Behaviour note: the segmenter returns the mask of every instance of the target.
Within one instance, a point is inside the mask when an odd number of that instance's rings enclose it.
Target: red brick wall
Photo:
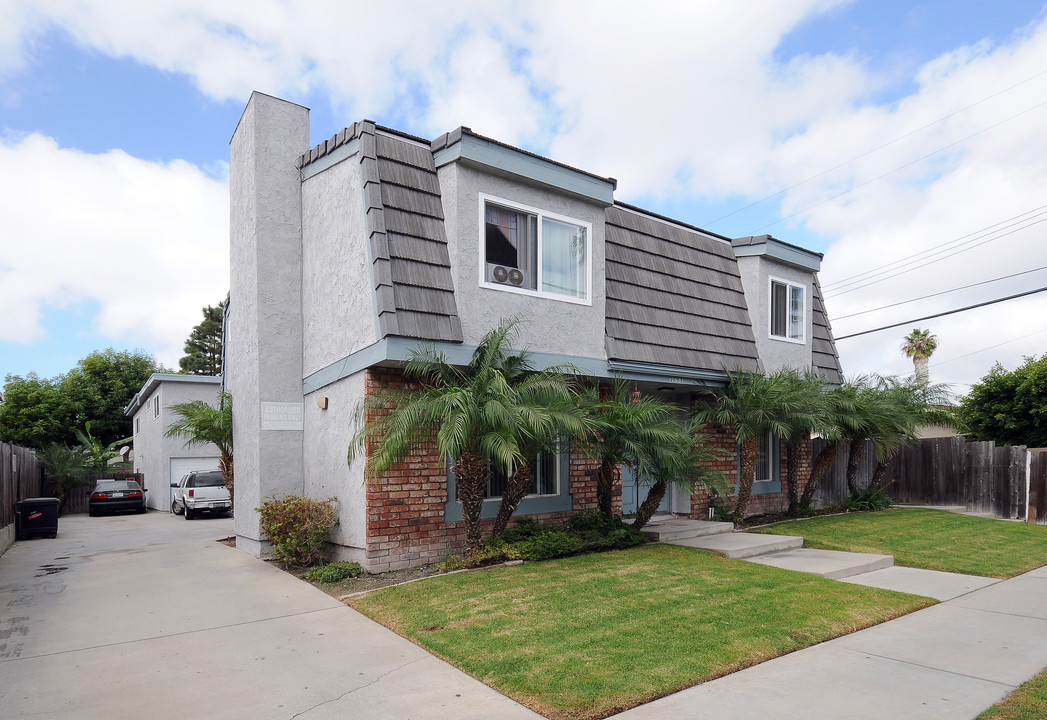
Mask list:
[[[442,560],[446,555],[462,550],[465,544],[465,522],[444,522],[444,506],[447,500],[446,468],[437,456],[434,443],[426,443],[382,477],[368,480],[366,494],[366,566],[371,573],[417,566]],[[588,459],[572,453],[569,463],[569,486],[574,510],[596,506],[596,488],[592,473],[594,466]],[[366,372],[366,393],[371,396],[382,387],[412,387],[398,369],[373,368]],[[533,515],[538,520],[560,519],[571,513],[562,512]],[[620,488],[617,497],[617,509],[621,507]]]

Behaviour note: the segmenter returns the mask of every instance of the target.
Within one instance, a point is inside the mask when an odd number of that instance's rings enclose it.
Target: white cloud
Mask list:
[[[797,216],[770,229],[784,240],[802,242],[810,233],[832,240],[822,271],[825,284],[982,228],[1042,204],[1047,137],[1042,130],[1047,98],[1047,75],[1028,80],[1047,66],[1047,28],[1035,23],[1001,45],[985,41],[953,49],[923,66],[914,77],[898,77],[898,66],[874,67],[860,47],[843,54],[775,56],[783,38],[803,23],[847,4],[830,0],[767,1],[742,5],[719,2],[459,2],[452,5],[394,0],[382,3],[168,0],[151,2],[8,0],[0,28],[0,71],[21,67],[44,26],[61,28],[86,47],[191,77],[211,98],[244,100],[254,88],[293,99],[320,92],[347,121],[364,117],[411,117],[413,131],[434,135],[461,125],[619,180],[620,199],[649,195],[677,200],[763,197],[816,175],[780,196],[781,214]],[[63,193],[80,200],[84,214],[99,202],[128,236],[147,222],[142,213],[117,217],[135,191],[120,169],[154,177],[183,197],[181,214],[150,189],[140,201],[180,235],[188,222],[200,237],[224,228],[224,193],[212,192],[199,170],[178,164],[157,166],[120,155],[81,156],[31,138],[2,152],[36,152],[48,162],[103,174]],[[985,245],[950,261],[860,291],[828,298],[829,312],[837,316],[1047,263],[1047,247],[1031,229]],[[955,357],[1037,331],[1045,301],[1038,297],[924,323],[940,335],[941,375],[968,380],[982,376],[994,358],[1013,361],[1043,345],[1042,334],[964,360]],[[840,343],[846,372],[907,372],[911,366],[898,349],[904,328]],[[1039,284],[1033,278],[840,321],[837,335],[986,299]],[[177,245],[173,238],[142,252],[140,271],[184,257],[170,247],[206,257],[207,245]],[[99,322],[118,332],[118,313],[107,306]],[[93,297],[83,285],[60,278],[71,293],[73,297]],[[130,302],[124,310],[149,327],[140,306]],[[192,316],[212,295],[183,303]],[[36,324],[31,303],[22,322],[30,334]],[[19,297],[56,297],[21,288]],[[47,217],[56,237],[69,229]],[[832,172],[819,174],[853,157],[859,158]],[[174,294],[164,304],[182,303]]]
[[[228,288],[228,229],[227,186],[186,162],[148,163],[118,151],[95,155],[59,147],[54,140],[36,134],[0,143],[0,227],[4,227],[0,282],[0,339],[26,343],[42,337],[41,312],[46,305],[65,307],[90,300],[101,305],[93,330],[106,337],[152,349],[163,364],[176,367],[182,344],[192,327],[200,321],[200,308],[223,299]]]

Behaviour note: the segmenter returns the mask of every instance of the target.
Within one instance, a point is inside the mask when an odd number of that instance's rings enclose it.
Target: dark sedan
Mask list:
[[[102,513],[123,510],[134,510],[139,513],[145,513],[146,509],[144,491],[138,483],[132,480],[100,480],[91,494],[89,501],[89,516],[95,516]]]

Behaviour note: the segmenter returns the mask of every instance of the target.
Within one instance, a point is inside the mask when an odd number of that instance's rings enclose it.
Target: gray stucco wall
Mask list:
[[[303,284],[302,288],[304,371],[306,376],[376,341],[377,335],[367,235],[358,158],[353,156],[306,180],[302,189],[302,224]]]
[[[457,305],[462,325],[464,343],[474,345],[503,318],[515,316],[530,319],[520,327],[516,346],[534,351],[602,359],[606,357],[604,341],[605,295],[604,264],[604,208],[560,193],[480,171],[460,163],[450,163],[438,169]],[[482,193],[590,223],[592,227],[591,306],[480,287],[480,222],[479,197]]]
[[[234,399],[234,437],[236,464],[235,523],[238,546],[254,554],[264,554],[256,508],[268,498],[303,492],[302,429],[266,429],[261,403],[286,403],[289,410],[302,407],[302,324],[301,301],[302,257],[301,230],[301,181],[296,159],[309,148],[308,109],[254,92],[234,134],[230,149],[230,294],[231,300],[227,342],[227,386]]]
[[[360,372],[305,396],[305,443],[306,471],[305,492],[311,497],[321,499],[336,496],[339,500],[339,524],[330,533],[337,559],[364,561],[366,548],[366,489],[364,481],[364,461],[360,458],[350,467],[347,461],[347,452],[350,440],[354,432],[353,413],[357,403],[363,400],[365,390],[364,373]],[[328,409],[319,409],[317,402],[322,396],[328,399]]]
[[[804,270],[760,256],[738,257],[738,264],[763,372],[771,373],[783,368],[810,369],[812,361],[812,348],[813,316],[812,309],[813,277],[810,271]],[[772,277],[805,287],[805,327],[803,343],[770,337],[770,281]]]
[[[151,392],[140,399],[141,404],[132,417],[133,426],[134,470],[144,475],[145,486],[149,491],[146,495],[146,505],[152,509],[169,512],[170,506],[171,459],[195,459],[199,468],[216,467],[220,456],[218,449],[210,443],[188,447],[182,439],[164,437],[167,428],[178,419],[170,410],[170,406],[199,400],[217,406],[220,387],[218,383],[194,382],[190,376],[183,380],[178,379],[159,382]],[[154,416],[154,399],[158,395],[160,399],[160,416]]]

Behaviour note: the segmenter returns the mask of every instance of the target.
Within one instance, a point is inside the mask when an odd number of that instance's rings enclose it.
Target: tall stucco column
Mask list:
[[[230,312],[227,334],[227,388],[234,400],[235,526],[238,547],[254,555],[267,555],[268,547],[261,538],[257,508],[268,498],[304,492],[303,454],[302,331],[301,291],[302,277],[301,183],[296,159],[309,150],[309,109],[256,92],[252,95],[233,136],[230,148]]]

